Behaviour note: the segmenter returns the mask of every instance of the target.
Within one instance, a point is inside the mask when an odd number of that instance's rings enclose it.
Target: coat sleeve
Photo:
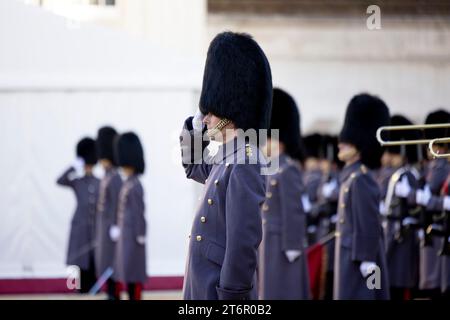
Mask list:
[[[376,262],[379,249],[379,242],[381,235],[381,227],[379,219],[379,211],[380,191],[374,179],[368,174],[360,174],[351,185],[351,206],[353,221],[352,260],[357,262],[366,261]]]
[[[443,203],[444,197],[442,196],[432,195],[427,205],[426,209],[429,211],[442,211],[443,209]]]
[[[203,133],[195,133],[192,127],[192,117],[189,117],[185,122],[180,137],[180,143],[182,159],[182,164],[185,170],[187,178],[192,179],[200,183],[204,184],[206,179],[207,179],[212,168],[212,164],[206,164],[203,159],[203,152],[210,142],[206,141],[203,141]],[[200,148],[196,146],[202,146]]]
[[[265,188],[264,180],[259,171],[260,166],[251,164],[243,164],[239,165],[234,165],[229,180],[226,196],[226,206],[225,210],[226,228],[226,243],[225,256],[220,275],[219,285],[217,291],[219,299],[234,300],[249,299],[251,292],[257,265],[257,251],[262,238],[262,223],[260,213],[260,207],[264,200]]]
[[[439,161],[444,159],[438,159],[435,161],[438,161],[435,167],[431,169],[429,180],[428,178],[428,183],[432,194],[435,195],[439,195],[442,186],[445,182],[449,173],[449,166],[445,160],[443,161]]]
[[[77,178],[73,177],[75,176],[75,169],[72,167],[71,167],[65,171],[57,180],[57,184],[63,186],[71,187],[73,188],[74,187],[74,183]]]
[[[128,201],[127,201],[130,206],[130,210],[133,214],[133,225],[134,233],[135,237],[145,237],[146,233],[145,209],[143,189],[142,186],[138,185],[133,188],[130,192]]]
[[[305,235],[302,230],[306,230],[306,217],[301,202],[302,185],[301,180],[301,176],[296,168],[292,166],[285,169],[278,180],[279,188],[280,205],[282,224],[282,251],[303,249],[303,240]]]

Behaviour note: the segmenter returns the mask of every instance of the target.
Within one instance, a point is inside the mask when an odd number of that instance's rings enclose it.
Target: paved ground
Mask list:
[[[26,295],[28,294],[12,295],[0,295],[0,300],[102,300],[106,299],[106,295],[102,293],[94,296],[81,294],[34,294]],[[182,297],[182,291],[173,291],[168,290],[164,291],[147,291],[143,292],[143,300],[180,300]],[[122,299],[127,299],[126,292],[122,294]]]

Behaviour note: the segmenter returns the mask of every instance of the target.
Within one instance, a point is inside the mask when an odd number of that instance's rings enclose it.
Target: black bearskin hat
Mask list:
[[[91,165],[95,165],[97,162],[97,158],[96,145],[95,140],[87,137],[82,139],[78,142],[78,143],[76,147],[76,155],[84,160],[85,164]]]
[[[425,121],[425,124],[433,124],[450,123],[450,113],[442,109],[439,109],[428,114]],[[425,138],[427,139],[431,139],[442,138],[450,136],[450,130],[447,128],[440,128],[436,129],[426,129],[425,132]]]
[[[117,138],[115,142],[116,159],[118,166],[128,166],[134,168],[137,174],[143,174],[145,169],[144,154],[142,146],[140,141],[138,137],[134,132],[128,132],[121,135]]]
[[[417,162],[419,157],[418,153],[422,151],[422,145],[405,145],[403,146],[387,146],[386,148],[387,152],[394,154],[400,154],[407,158],[408,163],[413,164]],[[414,140],[421,139],[421,133],[416,130],[400,130],[398,131],[394,130],[389,132],[389,140],[395,141],[408,140]],[[410,125],[414,124],[410,120],[405,117],[401,115],[395,115],[390,118],[390,126]]]
[[[302,161],[303,161],[300,122],[300,114],[294,99],[286,92],[276,87],[273,91],[273,99],[271,120],[270,125],[270,129],[279,129],[279,140],[284,144],[288,155],[293,158]],[[269,137],[271,133],[269,130]]]
[[[96,140],[97,145],[98,157],[100,159],[106,159],[111,161],[115,166],[114,147],[114,140],[118,134],[114,128],[107,126],[98,129],[97,142]]]
[[[249,35],[230,32],[225,32],[217,35],[212,41],[209,47],[204,71],[203,82],[199,106],[203,114],[211,113],[218,117],[231,120],[237,128],[245,130],[250,129],[268,129],[269,125],[272,102],[272,82],[270,66],[265,54],[256,42]]]
[[[371,169],[379,168],[382,153],[382,149],[376,138],[376,132],[379,127],[388,125],[390,119],[389,110],[385,103],[379,98],[365,93],[354,96],[349,103],[346,113],[344,124],[339,137],[340,141],[354,145],[361,155],[361,162]]]
[[[331,161],[329,162],[334,162],[335,160],[336,152],[336,148],[335,139],[330,135],[325,134],[321,136],[321,141],[319,149],[319,158],[325,159]]]
[[[303,138],[303,142],[305,155],[306,158],[320,158],[321,156],[321,149],[322,137],[321,135],[317,133],[313,133],[313,134],[308,135]]]

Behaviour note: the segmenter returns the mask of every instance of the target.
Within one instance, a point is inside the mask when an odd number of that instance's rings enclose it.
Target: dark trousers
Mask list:
[[[121,289],[120,284],[115,281],[110,277],[107,281],[106,284],[107,290],[108,300],[120,300],[120,295]]]
[[[142,284],[140,283],[127,283],[127,289],[130,301],[131,300],[141,300],[142,288]]]
[[[82,293],[88,293],[91,288],[93,287],[96,282],[96,275],[95,270],[94,259],[93,254],[91,254],[89,260],[89,268],[87,269],[80,269],[80,288],[79,292]]]

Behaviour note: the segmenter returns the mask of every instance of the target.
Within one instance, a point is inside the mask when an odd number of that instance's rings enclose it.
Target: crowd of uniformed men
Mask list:
[[[308,248],[318,244],[325,248],[323,299],[379,299],[448,298],[450,294],[450,164],[448,158],[433,159],[424,145],[403,145],[382,148],[376,138],[376,131],[380,126],[413,124],[406,116],[392,113],[381,98],[365,92],[350,98],[341,131],[335,136],[317,133],[301,136],[299,107],[287,91],[273,87],[270,65],[262,49],[249,35],[225,31],[214,38],[208,50],[198,111],[185,121],[180,139],[183,166],[188,178],[204,185],[190,233],[183,292],[185,299],[312,299],[311,267],[316,266],[308,262]],[[140,288],[145,280],[145,228],[143,192],[137,176],[144,171],[142,148],[136,135],[129,133],[118,136],[112,128],[106,127],[99,130],[97,141],[85,139],[78,144],[77,152],[84,160],[85,175],[76,175],[79,163],[70,168],[57,182],[74,188],[79,203],[73,220],[67,263],[79,265],[87,287],[110,267],[114,271],[107,283],[110,298],[118,299],[118,282],[127,283],[131,298],[140,298]],[[430,139],[450,136],[448,128],[393,131],[387,137],[393,140]],[[450,123],[450,113],[443,108],[429,113],[423,121],[427,124]],[[92,167],[98,157],[106,173],[101,182],[92,176]],[[268,129],[267,135],[253,140],[243,133],[251,131]],[[437,153],[448,153],[447,144],[437,144],[434,148]],[[278,168],[273,173],[266,170],[276,162]]]

